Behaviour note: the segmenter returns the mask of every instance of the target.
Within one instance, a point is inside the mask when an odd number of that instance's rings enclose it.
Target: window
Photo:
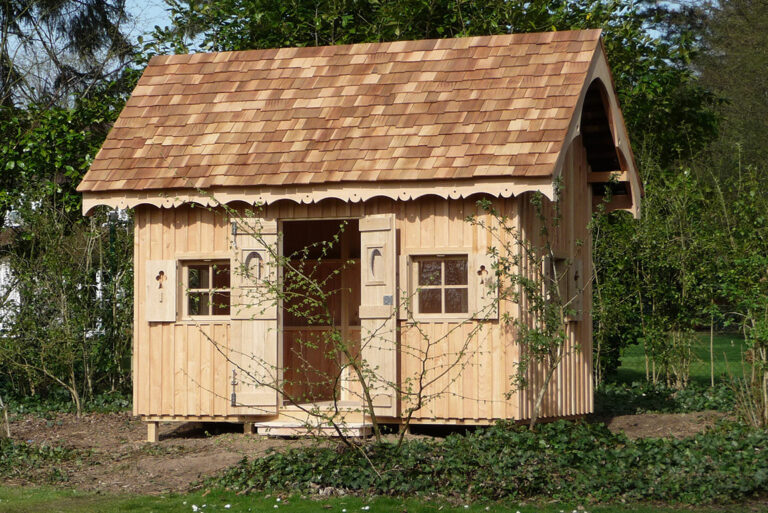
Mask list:
[[[545,268],[543,274],[548,298],[551,302],[557,297],[561,305],[565,306],[568,312],[567,318],[569,322],[582,320],[582,295],[583,291],[582,262],[579,258],[573,260],[563,257],[556,256],[552,258],[545,258],[543,262]]]
[[[184,272],[184,284],[186,292],[185,311],[187,316],[228,316],[230,312],[230,264],[228,260],[216,260],[218,261],[196,262],[187,263],[183,266]]]
[[[465,314],[469,312],[468,299],[469,295],[468,286],[468,264],[466,255],[458,255],[456,256],[442,256],[414,257],[413,261],[414,281],[416,288],[415,308],[417,314]]]

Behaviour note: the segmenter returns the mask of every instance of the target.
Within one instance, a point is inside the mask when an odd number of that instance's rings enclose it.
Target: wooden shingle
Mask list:
[[[601,36],[599,30],[590,30],[305,48],[291,48],[153,57],[78,190],[91,192],[202,187],[289,185],[353,182],[440,180],[512,176],[551,176]]]

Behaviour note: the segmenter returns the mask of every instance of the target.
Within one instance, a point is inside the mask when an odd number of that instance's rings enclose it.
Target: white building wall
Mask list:
[[[4,331],[10,327],[12,319],[11,318],[15,309],[14,305],[18,304],[19,298],[19,291],[11,289],[14,281],[9,261],[4,260],[0,260],[0,332]]]

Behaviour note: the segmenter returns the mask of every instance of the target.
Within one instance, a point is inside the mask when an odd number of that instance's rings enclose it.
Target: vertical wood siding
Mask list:
[[[169,210],[143,206],[136,208],[135,239],[134,388],[134,414],[152,417],[223,419],[244,413],[229,406],[230,382],[228,352],[234,341],[230,341],[230,323],[223,321],[152,323],[145,322],[145,264],[146,260],[175,259],[197,253],[206,254],[207,258],[229,258],[229,225],[223,212],[189,206]],[[519,350],[511,331],[498,321],[484,321],[475,334],[477,322],[438,321],[420,324],[417,329],[405,319],[400,319],[399,381],[414,380],[422,374],[421,355],[427,354],[425,378],[430,383],[423,395],[433,398],[413,416],[416,422],[486,422],[502,418],[526,418],[531,403],[526,393],[510,395],[510,377],[514,372]],[[434,196],[406,202],[379,198],[356,204],[330,200],[306,206],[283,200],[267,207],[264,216],[284,220],[294,219],[351,218],[380,213],[396,213],[399,254],[415,251],[428,252],[451,249],[469,254],[485,251],[493,242],[489,234],[464,221],[468,214],[478,214],[477,198],[446,200]],[[591,320],[587,313],[570,335],[583,350],[572,355],[564,364],[546,401],[546,416],[586,413],[591,409]],[[587,242],[580,251],[591,252],[585,228],[591,206],[587,190],[574,190],[565,203],[576,216],[560,236],[560,244],[567,244],[570,231]],[[534,230],[526,199],[493,200],[495,207],[508,216],[512,224],[527,223],[523,229]],[[586,165],[574,164],[585,160],[581,146],[569,152],[566,176],[580,172],[575,182],[586,188]],[[501,304],[500,315],[525,316],[524,305]],[[591,260],[585,257],[585,276],[591,275]],[[590,304],[589,288],[585,294],[585,306]]]
[[[561,220],[551,239],[554,251],[559,255],[582,259],[584,289],[582,298],[583,314],[580,321],[568,323],[569,350],[557,371],[546,393],[540,414],[541,418],[587,414],[593,412],[592,349],[592,320],[591,315],[592,293],[591,283],[592,269],[592,243],[588,225],[591,215],[591,190],[587,182],[588,165],[581,138],[576,138],[567,152],[562,181]],[[540,224],[535,209],[531,206],[529,194],[519,197],[522,234],[530,240],[539,240]],[[531,386],[519,394],[521,418],[530,418],[535,396],[534,392],[542,385],[544,378],[543,368],[533,368],[529,375]],[[525,304],[520,304],[520,317],[531,321]],[[551,216],[553,211],[551,203],[545,202],[544,215]],[[534,271],[526,268],[526,272],[532,276]]]
[[[226,353],[229,343],[229,322],[219,321],[150,323],[145,320],[146,275],[145,262],[149,260],[177,259],[181,255],[193,253],[207,253],[209,258],[229,258],[227,246],[227,223],[223,217],[203,208],[160,209],[152,207],[136,208],[135,239],[135,290],[136,294],[134,336],[134,413],[138,415],[176,417],[225,417],[228,413],[229,380]]]
[[[511,336],[505,336],[506,330],[498,321],[484,321],[481,326],[475,321],[439,321],[421,322],[416,326],[406,320],[401,320],[401,380],[414,393],[423,388],[421,396],[427,400],[425,405],[412,416],[414,420],[422,422],[459,422],[488,421],[501,418],[517,418],[519,401],[506,395],[510,392],[509,377],[518,350]],[[476,204],[478,197],[460,200],[445,200],[438,198],[427,198],[398,205],[398,225],[402,253],[440,254],[445,251],[465,252],[469,257],[477,253],[486,253],[489,245],[496,245],[489,232],[467,222],[466,217],[472,214],[477,215],[488,223],[491,217],[480,211]],[[515,219],[515,199],[494,201],[494,206],[501,212]],[[517,309],[502,304],[501,314],[517,315]],[[400,285],[407,283],[401,268]],[[475,269],[469,267],[469,279],[473,279]]]

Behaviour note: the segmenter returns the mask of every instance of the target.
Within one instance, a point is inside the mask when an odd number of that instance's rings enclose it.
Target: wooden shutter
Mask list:
[[[371,389],[376,416],[397,416],[396,390],[397,382],[396,289],[396,269],[397,263],[395,218],[394,214],[367,215],[359,221],[361,241],[361,302],[360,307],[361,335],[361,355],[373,375],[368,384]]]
[[[233,408],[238,414],[273,414],[277,412],[279,375],[278,370],[278,333],[277,298],[275,291],[279,276],[275,258],[280,252],[276,221],[251,218],[232,219],[231,249],[232,253],[231,272],[231,344],[230,361],[235,373]]]
[[[498,319],[498,293],[497,280],[493,266],[493,258],[487,252],[483,251],[474,253],[470,259],[469,264],[469,293],[473,295],[475,301],[470,301],[470,307],[472,310],[473,318],[488,320]]]
[[[149,260],[145,262],[146,290],[146,318],[148,322],[172,322],[176,321],[177,305],[177,291],[178,287],[177,268],[175,260]]]
[[[566,322],[577,322],[582,320],[583,312],[583,291],[584,285],[583,276],[583,262],[580,257],[572,260],[563,256],[548,256],[543,259],[545,287],[549,288],[555,286],[556,279],[561,299],[568,309],[575,312],[565,318]]]

